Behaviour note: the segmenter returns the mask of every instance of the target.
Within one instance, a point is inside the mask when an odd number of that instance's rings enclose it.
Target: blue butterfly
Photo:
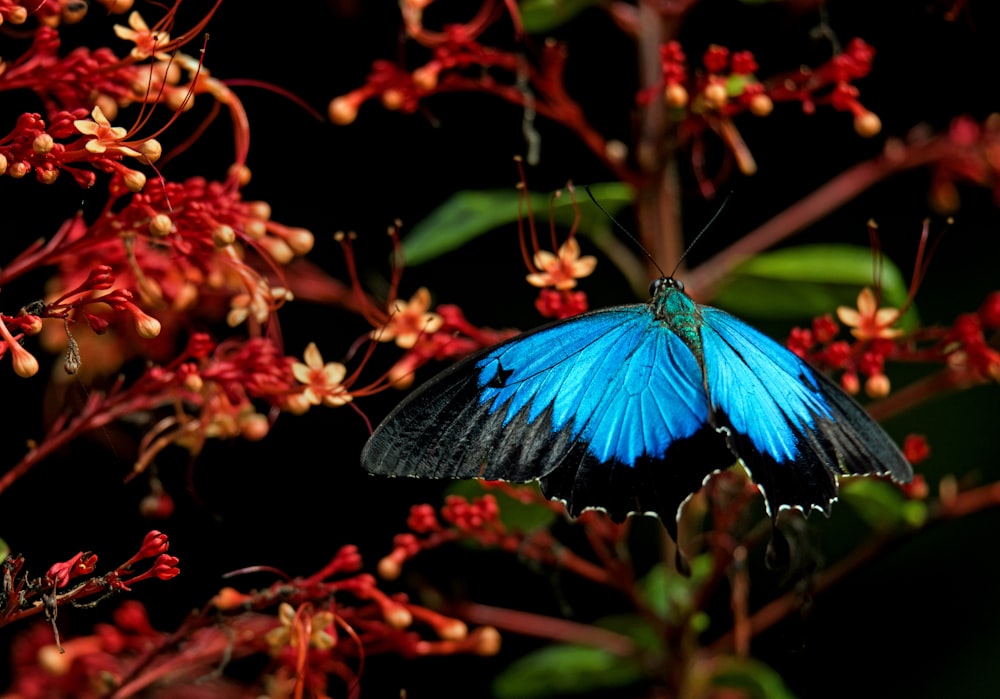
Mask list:
[[[728,313],[690,300],[680,282],[665,276],[651,283],[648,303],[619,306],[591,312],[543,326],[481,352],[449,368],[408,396],[376,429],[363,450],[362,463],[373,474],[433,478],[480,478],[518,482],[539,481],[544,495],[563,501],[573,516],[589,508],[603,509],[617,522],[632,513],[658,513],[674,540],[681,507],[712,475],[740,460],[762,492],[772,521],[785,508],[828,513],[837,496],[839,475],[888,475],[900,483],[911,480],[914,471],[895,444],[867,412],[835,384],[784,347]]]

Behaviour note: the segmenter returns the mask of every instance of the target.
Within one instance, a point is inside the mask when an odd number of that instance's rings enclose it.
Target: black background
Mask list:
[[[440,483],[387,483],[365,476],[356,460],[368,431],[352,410],[315,409],[303,417],[282,416],[263,444],[210,443],[190,474],[184,453],[167,453],[159,462],[159,474],[178,505],[172,519],[154,524],[140,518],[137,505],[147,486],[141,479],[122,485],[131,465],[129,452],[104,432],[79,441],[18,482],[0,504],[0,534],[36,573],[82,549],[95,551],[109,567],[132,554],[147,529],[167,531],[183,572],[176,580],[136,586],[158,629],[170,630],[221,587],[220,574],[247,565],[274,565],[296,576],[315,572],[345,543],[357,543],[371,566],[389,550],[392,535],[403,530],[408,504],[439,501]],[[318,241],[311,260],[342,279],[345,265],[331,235],[338,230],[357,230],[360,265],[366,274],[384,275],[388,242],[383,231],[393,219],[415,224],[458,189],[509,188],[517,181],[512,156],[523,151],[519,109],[485,95],[443,95],[426,102],[432,117],[388,112],[375,102],[364,105],[356,123],[343,128],[320,122],[286,99],[262,88],[235,88],[251,118],[250,182],[243,196],[270,202],[275,221],[312,229]],[[834,697],[842,694],[977,697],[1000,689],[991,666],[1000,649],[995,510],[921,533],[813,602],[807,615],[785,622],[754,640],[753,654],[775,667],[798,697]],[[767,120],[745,116],[737,122],[760,167],[758,175],[729,181],[736,195],[713,231],[690,253],[693,266],[853,164],[880,152],[885,136],[901,136],[922,123],[939,130],[963,112],[980,120],[999,106],[996,12],[988,2],[970,2],[970,12],[950,23],[942,16],[947,3],[828,2],[828,22],[842,42],[859,36],[877,49],[874,73],[861,83],[862,101],[882,118],[884,135],[865,141],[853,132],[849,116],[826,109],[807,117],[793,105],[780,106]],[[229,1],[210,22],[206,64],[218,79],[255,79],[293,92],[323,114],[329,100],[362,84],[372,60],[404,55],[415,68],[425,55],[412,44],[400,49],[398,11],[394,4],[297,2],[277,6]],[[489,235],[448,258],[407,271],[401,295],[427,284],[438,302],[460,303],[471,321],[480,325],[529,327],[538,321],[512,229]],[[746,4],[706,0],[690,12],[681,35],[688,57],[697,57],[710,42],[755,52],[762,76],[824,61],[826,45],[808,38],[819,19],[815,11],[795,3]],[[925,323],[948,323],[997,287],[998,218],[990,191],[969,186],[917,300]],[[603,134],[629,142],[635,81],[634,49],[600,10],[590,10],[554,33],[569,44],[568,87]],[[1000,478],[996,433],[997,388],[989,386],[938,400],[887,425],[896,437],[916,430],[929,436],[935,454],[923,470],[932,486],[948,472],[971,484]],[[501,557],[457,549],[429,557],[415,569],[471,599],[557,615],[565,595],[583,620],[625,607],[599,589],[553,590],[552,580]],[[928,216],[926,171],[913,171],[879,184],[800,235],[794,243],[836,240],[866,245],[865,221],[878,220],[886,254],[908,272],[912,265],[921,221]],[[368,659],[366,696],[394,696],[405,686],[409,697],[483,694],[488,677],[537,643],[507,636],[501,657],[399,661]],[[47,188],[32,181],[0,178],[6,260],[32,240],[49,234],[79,207],[100,208],[100,189],[84,193],[66,180]],[[342,310],[301,302],[280,313],[288,354],[298,354],[313,339],[332,361],[366,330],[361,320]],[[560,126],[539,119],[543,161],[527,175],[535,191],[611,179],[600,163]],[[18,461],[26,437],[40,438],[44,374],[25,382],[7,369],[0,371],[7,439],[3,464]],[[163,171],[170,180],[197,174],[221,180],[233,156],[225,117]],[[625,282],[606,264],[583,285],[594,306],[632,300]],[[66,44],[108,41],[110,21],[96,6],[83,23],[65,29]],[[697,231],[718,205],[701,199],[684,163],[685,227]],[[73,610],[59,616],[64,634],[84,633],[112,607],[109,602],[92,611]],[[3,290],[3,312],[11,313],[40,292],[43,276]],[[40,108],[29,93],[0,94],[8,125],[22,111]],[[162,138],[166,150],[205,114],[207,98]],[[381,418],[399,397],[390,393],[358,403],[374,422]],[[453,2],[434,8],[455,22],[472,14],[465,3]],[[185,2],[178,26],[185,26],[207,3]],[[487,38],[510,47],[510,27],[502,21]],[[774,575],[761,569],[754,592],[775,588]],[[832,540],[839,510],[818,528]],[[5,647],[22,626],[0,629]],[[266,586],[270,579],[246,578],[246,586]],[[189,475],[198,496],[188,494]]]

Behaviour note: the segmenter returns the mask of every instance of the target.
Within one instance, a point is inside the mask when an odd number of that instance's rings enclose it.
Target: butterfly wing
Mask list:
[[[803,360],[758,331],[722,310],[701,306],[701,333],[706,379],[715,425],[729,429],[729,443],[764,492],[770,515],[774,516],[782,508],[819,509],[826,513],[837,496],[837,475],[889,475],[901,483],[912,479],[913,469],[893,442],[863,408],[826,377],[810,368]]]
[[[539,479],[545,495],[563,500],[572,514],[597,506],[619,521],[631,512],[657,512],[672,531],[679,506],[702,485],[709,474],[732,464],[735,459],[708,420],[709,410],[701,369],[691,350],[653,314],[648,305],[632,305],[591,312],[526,333],[457,364],[409,395],[375,431],[361,455],[364,467],[371,472],[395,476],[498,479],[521,482]]]

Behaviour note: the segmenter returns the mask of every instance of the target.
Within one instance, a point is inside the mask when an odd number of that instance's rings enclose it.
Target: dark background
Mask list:
[[[187,610],[201,606],[222,584],[221,573],[249,565],[274,565],[296,576],[315,572],[345,543],[357,543],[371,565],[389,550],[392,535],[403,530],[408,504],[439,501],[440,483],[388,483],[365,476],[356,462],[367,428],[352,410],[315,409],[303,417],[283,416],[263,444],[210,443],[190,474],[185,454],[164,454],[158,472],[178,506],[171,520],[152,524],[139,517],[137,504],[147,486],[139,479],[123,486],[132,460],[107,434],[80,441],[21,480],[0,503],[0,534],[36,573],[82,549],[94,550],[109,567],[131,555],[148,528],[168,532],[183,573],[173,581],[136,586],[158,629],[173,630]],[[458,189],[512,188],[517,179],[511,156],[523,152],[519,109],[485,95],[442,95],[426,102],[436,124],[424,115],[390,113],[372,101],[347,128],[317,121],[290,101],[260,88],[237,88],[251,119],[250,182],[243,196],[270,202],[274,220],[311,229],[318,238],[312,261],[344,279],[344,262],[331,234],[355,229],[361,269],[368,275],[386,275],[386,227],[395,218],[414,225]],[[754,639],[753,654],[776,668],[799,697],[895,694],[922,697],[980,697],[1000,690],[991,664],[1000,652],[996,510],[925,531],[813,602],[808,612]],[[744,116],[737,122],[760,167],[757,176],[730,180],[735,196],[717,225],[689,255],[694,266],[851,165],[880,152],[885,136],[901,136],[922,123],[940,131],[959,113],[981,119],[999,106],[996,9],[988,2],[970,2],[970,12],[949,23],[942,14],[948,3],[834,1],[827,4],[828,21],[842,43],[859,36],[877,49],[874,73],[859,84],[863,103],[882,117],[884,135],[865,141],[853,132],[849,116],[822,108],[811,117],[786,104],[765,120]],[[405,55],[417,67],[425,55],[412,44],[400,49],[398,11],[394,3],[287,3],[277,6],[226,1],[210,23],[206,64],[217,78],[259,80],[292,92],[324,114],[329,99],[362,85],[372,60]],[[446,259],[407,271],[401,296],[427,284],[441,303],[459,303],[474,324],[527,327],[538,323],[512,228],[491,234]],[[705,0],[687,18],[681,38],[692,63],[710,41],[757,54],[763,76],[826,60],[829,48],[808,38],[819,15],[794,3],[751,4]],[[916,301],[924,322],[948,324],[997,287],[998,218],[990,191],[969,186]],[[937,400],[887,425],[896,437],[915,430],[929,436],[934,457],[921,468],[932,487],[948,472],[971,484],[999,479],[996,385]],[[629,142],[636,80],[633,47],[599,10],[590,10],[554,33],[570,45],[567,83],[603,134]],[[554,591],[552,581],[505,558],[457,549],[431,556],[414,567],[418,574],[478,601],[558,615],[566,595],[584,620],[625,607],[602,591],[588,588]],[[878,220],[886,254],[909,274],[922,220],[929,215],[926,171],[913,171],[876,186],[800,235],[794,242],[841,241],[867,245],[866,220]],[[507,635],[501,657],[420,660],[368,659],[366,696],[394,696],[405,686],[410,697],[482,694],[488,677],[537,644]],[[7,260],[35,237],[47,236],[79,207],[100,208],[100,191],[82,192],[66,181],[47,189],[32,181],[0,178]],[[611,179],[600,163],[560,126],[538,119],[543,162],[527,174],[535,191]],[[366,330],[357,317],[335,308],[296,302],[280,313],[289,355],[315,339],[329,362]],[[0,375],[9,440],[3,462],[16,463],[26,437],[41,437],[42,376],[24,382],[5,369]],[[221,180],[233,156],[225,116],[163,172],[171,180],[197,174]],[[625,281],[607,263],[583,284],[594,306],[631,301]],[[719,205],[700,199],[688,166],[683,165],[686,228],[696,232]],[[65,30],[66,43],[103,41],[110,23],[97,6],[82,24]],[[92,611],[72,610],[59,616],[63,634],[84,633],[111,610],[109,602]],[[4,313],[18,308],[40,289],[27,282],[4,291]],[[34,105],[31,94],[0,94],[6,121]],[[375,423],[399,397],[393,393],[358,402]],[[439,13],[460,21],[473,12],[464,2],[444,2]],[[173,132],[180,139],[208,108],[203,99]],[[777,587],[775,575],[761,569],[754,593]],[[487,36],[509,47],[510,30],[503,21]],[[834,527],[843,507],[819,527],[830,540],[842,535]],[[179,17],[183,27],[207,3],[189,2]],[[0,629],[2,646],[23,627]],[[267,586],[270,578],[248,577],[242,585]]]

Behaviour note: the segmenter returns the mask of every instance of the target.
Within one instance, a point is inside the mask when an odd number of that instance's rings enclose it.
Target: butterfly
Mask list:
[[[517,482],[538,481],[545,496],[563,501],[572,516],[590,508],[603,509],[617,522],[634,513],[657,513],[675,541],[681,506],[715,474],[739,461],[762,492],[772,522],[783,509],[819,510],[828,515],[838,493],[838,476],[877,475],[908,483],[913,469],[893,441],[861,406],[831,380],[770,338],[725,311],[693,302],[679,281],[665,276],[651,283],[649,302],[597,310],[542,326],[475,354],[439,374],[404,399],[373,432],[362,453],[363,468],[374,474],[428,478],[479,478]]]

